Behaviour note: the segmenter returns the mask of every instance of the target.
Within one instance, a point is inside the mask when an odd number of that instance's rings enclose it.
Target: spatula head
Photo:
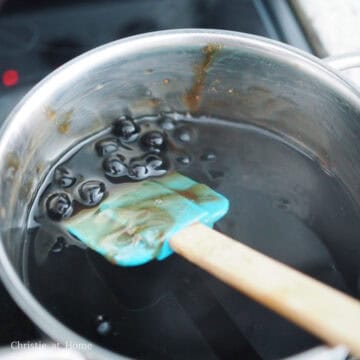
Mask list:
[[[120,186],[118,190],[112,192],[98,207],[83,211],[63,223],[71,234],[115,264],[123,266],[131,266],[140,265],[155,259],[161,260],[173,253],[168,241],[175,233],[195,222],[200,222],[211,227],[228,212],[229,204],[228,199],[208,187],[178,173],[174,173],[163,177]]]

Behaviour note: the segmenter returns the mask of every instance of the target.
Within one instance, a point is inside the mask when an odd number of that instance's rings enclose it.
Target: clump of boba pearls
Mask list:
[[[149,130],[142,133],[141,126],[134,121],[131,117],[124,115],[114,121],[112,125],[110,134],[98,140],[94,145],[94,155],[103,159],[101,165],[104,177],[111,182],[124,178],[127,181],[139,181],[151,177],[161,176],[167,173],[167,162],[163,155],[167,148],[166,137],[163,130]],[[81,207],[91,207],[99,205],[108,193],[105,182],[97,179],[84,179],[82,175],[77,179],[73,172],[64,165],[60,165],[55,169],[52,183],[53,187],[64,189],[64,191],[55,191],[49,194],[45,201],[45,206],[46,212],[49,218],[55,221],[60,221],[72,216],[78,203]],[[125,150],[136,150],[137,156],[124,155]]]
[[[160,154],[166,151],[166,136],[163,132],[155,130],[151,130],[142,134],[140,126],[133,120],[127,116],[119,119],[114,122],[111,133],[114,137],[98,141],[95,146],[98,155],[104,158],[102,165],[105,174],[110,181],[112,179],[126,177],[131,180],[140,181],[152,176],[160,176],[166,174],[166,162]],[[129,144],[134,142],[139,138],[137,145],[138,149],[145,153],[144,155],[127,159],[122,152],[122,143]]]
[[[111,127],[85,144],[72,158],[58,166],[54,171],[52,180],[43,197],[45,210],[47,217],[54,221],[60,221],[72,216],[83,209],[98,206],[111,192],[114,185],[124,183],[144,180],[153,177],[163,176],[169,171],[176,170],[185,171],[195,164],[202,167],[198,161],[211,164],[217,159],[214,152],[210,150],[202,151],[200,156],[195,156],[191,151],[199,135],[193,127],[188,124],[180,114],[161,114],[157,116],[145,116],[134,120],[128,115],[123,115],[113,121]],[[218,174],[209,173],[212,179],[218,177]]]

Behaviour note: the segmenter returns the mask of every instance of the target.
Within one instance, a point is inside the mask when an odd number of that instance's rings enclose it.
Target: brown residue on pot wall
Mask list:
[[[38,163],[35,168],[36,175],[40,176],[40,175],[44,169],[44,165],[42,163]]]
[[[15,152],[8,152],[5,156],[5,167],[6,169],[5,178],[10,179],[10,180],[14,178],[15,174],[18,172],[20,165],[20,160],[18,156]]]
[[[197,111],[201,102],[201,99],[204,88],[204,84],[206,77],[208,71],[213,61],[214,57],[219,51],[223,47],[219,44],[209,44],[203,48],[203,59],[201,63],[195,65],[193,71],[194,75],[194,79],[192,87],[186,92],[184,96],[184,100],[185,104],[191,112]]]
[[[60,114],[50,106],[45,107],[45,115],[47,119],[51,121],[55,121],[55,123],[57,127],[57,131],[61,134],[66,134],[69,132],[71,125],[71,120],[74,110],[70,110],[66,112],[60,113]]]
[[[158,107],[161,103],[161,99],[157,98],[151,98],[147,100],[149,106],[152,108]]]
[[[24,183],[20,189],[20,193],[19,194],[20,198],[26,198],[31,194],[32,194],[34,186],[34,181],[33,179],[29,179]]]
[[[46,107],[45,112],[45,114],[48,120],[52,120],[51,121],[55,119],[56,115],[56,111],[50,107]]]
[[[60,116],[59,116],[57,128],[59,133],[62,134],[66,134],[69,132],[71,124],[71,118],[73,114],[73,110],[71,110],[64,113]]]
[[[144,98],[138,99],[132,103],[131,107],[133,112],[134,111],[140,112],[152,110],[157,111],[162,104],[162,100],[160,98],[152,97],[150,98]]]

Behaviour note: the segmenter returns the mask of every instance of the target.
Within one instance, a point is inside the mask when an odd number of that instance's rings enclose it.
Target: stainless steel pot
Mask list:
[[[347,187],[356,201],[360,203],[360,93],[338,73],[321,60],[290,47],[267,39],[233,32],[209,30],[181,30],[153,33],[117,41],[93,50],[73,60],[51,74],[33,89],[12,111],[0,133],[0,224],[1,232],[0,255],[0,274],[8,290],[22,309],[46,335],[60,343],[87,343],[84,339],[60,323],[35,299],[26,287],[26,280],[23,276],[23,236],[30,204],[49,167],[67,150],[79,141],[110,124],[113,118],[126,111],[136,116],[167,111],[187,112],[249,122],[285,136],[292,142],[313,155],[325,170],[337,175]],[[360,243],[340,243],[353,270],[350,276],[355,287],[360,275]],[[93,344],[91,351],[85,351],[88,358],[116,357],[110,352]]]

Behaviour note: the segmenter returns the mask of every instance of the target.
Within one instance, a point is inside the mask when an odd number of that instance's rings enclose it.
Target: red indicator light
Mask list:
[[[13,86],[17,84],[19,80],[19,75],[17,71],[12,69],[11,69],[4,71],[2,75],[2,82],[4,86],[8,87]]]

